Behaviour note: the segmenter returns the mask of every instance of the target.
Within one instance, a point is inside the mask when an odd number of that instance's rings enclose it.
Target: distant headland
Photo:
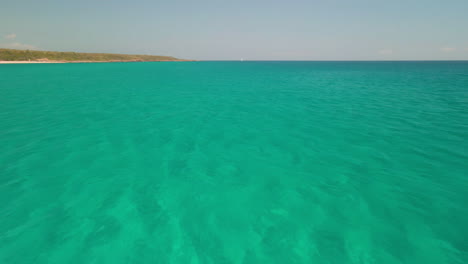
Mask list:
[[[161,61],[189,61],[168,56],[144,55],[129,55],[121,54],[99,53],[89,53],[67,52],[44,51],[28,50],[4,49],[0,49],[0,63],[54,63],[75,63],[98,62],[138,62]]]

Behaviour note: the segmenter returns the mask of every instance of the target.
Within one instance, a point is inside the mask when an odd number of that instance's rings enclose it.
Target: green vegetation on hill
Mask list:
[[[173,57],[165,56],[141,55],[108,54],[106,53],[87,53],[65,52],[39,51],[7,49],[0,49],[0,61],[38,61],[42,60],[70,62],[77,61],[93,61],[97,62],[114,61],[179,61],[179,59]]]

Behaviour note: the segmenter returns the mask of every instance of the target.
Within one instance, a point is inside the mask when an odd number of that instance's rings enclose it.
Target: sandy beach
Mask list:
[[[56,61],[48,60],[46,61],[0,61],[0,64],[33,64],[54,63],[103,63],[124,62],[143,62],[143,61],[137,60],[127,60],[129,61],[123,60],[102,61]],[[153,61],[145,61],[146,62],[161,62],[180,61],[193,61],[191,60],[155,60]]]
[[[0,64],[28,64],[45,63],[64,63],[66,62],[54,61],[0,61]]]

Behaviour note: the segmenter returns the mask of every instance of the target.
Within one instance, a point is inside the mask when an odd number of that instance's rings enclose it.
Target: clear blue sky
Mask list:
[[[0,5],[0,47],[40,49],[46,50],[167,55],[190,59],[215,60],[231,59],[262,60],[349,60],[448,59],[468,59],[468,0],[288,0],[240,0],[234,1],[196,0],[72,0],[4,0]]]

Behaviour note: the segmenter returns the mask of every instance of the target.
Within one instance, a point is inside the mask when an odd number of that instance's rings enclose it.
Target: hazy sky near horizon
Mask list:
[[[0,0],[0,47],[65,51],[168,55],[181,58],[209,60],[305,60],[421,60],[468,59],[468,0],[330,0],[326,1],[306,0],[247,0],[229,1],[201,0],[197,1],[179,0],[166,1],[150,0]]]

